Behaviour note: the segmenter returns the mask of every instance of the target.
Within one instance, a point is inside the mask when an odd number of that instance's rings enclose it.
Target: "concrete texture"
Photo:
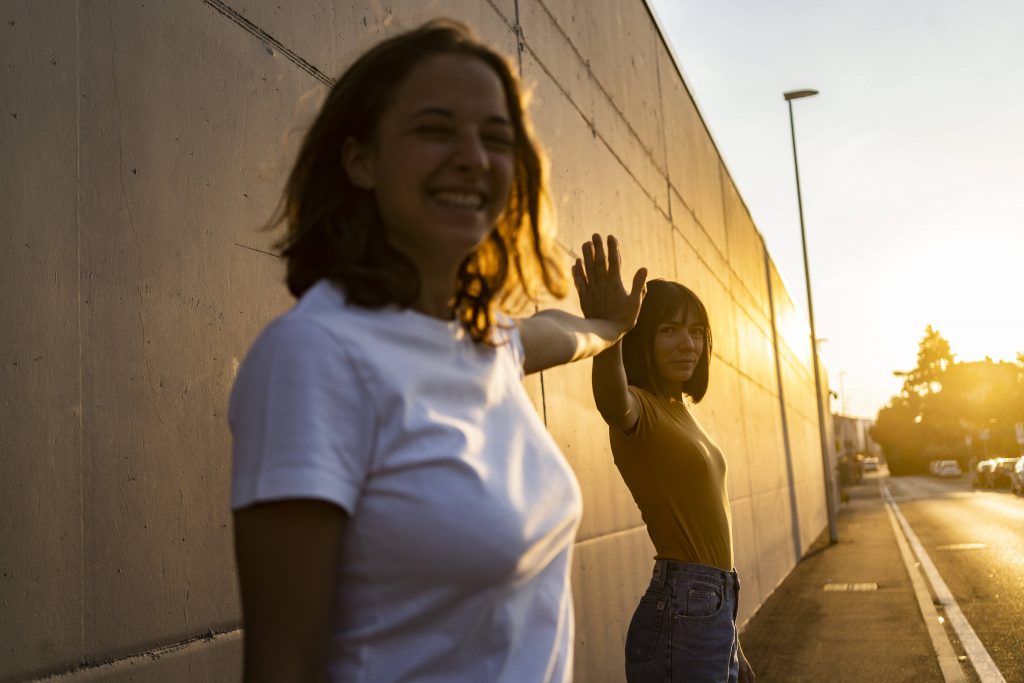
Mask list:
[[[79,252],[77,159],[76,18],[73,12],[56,12],[37,4],[24,4],[16,14],[6,4],[0,19],[0,145],[5,160],[0,165],[0,264],[5,294],[0,310],[0,369],[3,379],[0,443],[5,475],[0,480],[0,638],[0,680],[40,662],[71,660],[80,654],[83,521],[79,321],[80,299],[78,269]]]
[[[529,89],[535,127],[550,159],[550,195],[567,261],[593,231],[618,233],[628,271],[645,264],[653,276],[680,280],[698,292],[710,310],[715,338],[714,383],[695,412],[728,456],[743,621],[767,598],[826,524],[823,479],[808,330],[789,298],[645,3],[572,0],[485,0],[366,2],[224,0],[160,3],[126,0],[53,6],[42,3],[0,3],[0,144],[9,162],[0,165],[1,272],[8,296],[0,310],[0,359],[6,387],[0,435],[8,475],[0,481],[0,510],[9,521],[0,532],[0,682],[57,674],[69,680],[230,680],[238,672],[239,622],[228,509],[229,443],[224,411],[237,364],[261,326],[290,305],[270,232],[261,230],[276,205],[290,161],[331,80],[357,55],[380,39],[442,14],[462,19],[512,58]],[[578,474],[586,505],[573,571],[577,621],[576,680],[598,683],[622,680],[622,642],[634,605],[648,580],[653,552],[629,492],[619,479],[590,393],[589,362],[528,379],[527,390]],[[551,304],[575,311],[572,297]]]

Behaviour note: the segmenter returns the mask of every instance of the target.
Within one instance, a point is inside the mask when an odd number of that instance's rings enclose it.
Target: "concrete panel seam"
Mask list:
[[[81,36],[80,5],[75,3],[75,47],[76,59],[75,88],[76,96],[75,115],[76,137],[76,195],[75,200],[76,258],[78,269],[76,284],[77,289],[78,381],[77,419],[78,463],[78,489],[80,510],[79,543],[80,552],[79,579],[80,590],[77,602],[79,610],[79,636],[78,653],[84,653],[86,638],[85,596],[86,592],[86,563],[85,542],[86,537],[84,440],[85,436],[84,423],[84,368],[82,292],[83,269],[82,250],[82,232],[81,133],[82,104],[81,81]]]
[[[252,22],[243,15],[229,6],[221,0],[203,0],[203,2],[273,49],[279,52],[302,70],[329,87],[334,85],[335,79],[328,76],[315,66],[290,49],[270,34]]]
[[[665,121],[664,98],[662,88],[660,69],[661,60],[656,56],[654,61],[655,67],[655,80],[657,87],[659,112],[662,129],[662,150],[666,167],[665,172],[668,215],[669,222],[672,222],[671,179],[671,174],[669,168],[668,138],[665,128]],[[660,31],[656,21],[654,26]],[[675,255],[673,250],[673,256],[675,262]]]
[[[629,132],[644,151],[654,166],[658,169],[658,164],[651,149],[647,147],[634,128],[629,120],[615,102],[605,87],[593,72],[589,60],[585,58],[548,8],[543,0],[537,0],[537,4],[541,7],[551,22],[582,65],[586,68],[587,74],[626,127]],[[542,63],[531,48],[531,54],[537,62]],[[545,71],[557,84],[558,82],[545,67]],[[570,102],[579,110],[574,101],[565,93]],[[528,50],[530,44],[524,39]],[[585,114],[583,118],[587,120]]]
[[[258,248],[236,242],[232,244],[238,247],[266,255],[276,258],[280,258],[281,257],[277,254],[263,250]]]
[[[172,644],[164,645],[128,655],[92,661],[86,660],[57,672],[47,674],[31,679],[32,683],[42,683],[46,681],[61,681],[70,679],[79,674],[106,668],[117,667],[121,665],[136,663],[147,659],[155,661],[164,656],[190,648],[207,646],[216,642],[232,640],[236,637],[241,637],[243,630],[240,626],[224,631],[209,631]]]
[[[666,33],[658,16],[649,0],[644,0],[644,4],[661,40],[671,59],[681,81],[714,148],[721,164],[730,181],[736,187],[735,182],[724,160],[718,151],[719,149],[704,116],[701,108],[689,84],[689,80],[686,76],[680,61],[670,43],[666,38]],[[749,216],[751,215],[748,207],[742,196],[737,192],[740,201]],[[755,229],[763,242],[763,237],[755,224]]]
[[[718,176],[721,208],[722,212],[722,218],[726,228],[724,232],[725,250],[727,254],[730,251],[729,246],[730,237],[729,224],[729,213],[726,197],[727,192],[723,178],[724,163],[720,156],[718,167]],[[739,194],[737,189],[737,196]]]
[[[611,144],[597,128],[593,120],[589,119],[567,90],[562,85],[553,73],[524,39],[524,46],[535,62],[590,128],[593,136],[601,142],[643,193],[651,202],[656,210],[668,220],[668,215],[658,204],[657,200],[613,148]],[[612,104],[613,108],[621,118],[623,114]],[[641,146],[650,157],[649,152],[641,141]]]
[[[515,15],[512,30],[515,35],[516,45],[518,73],[521,80],[523,76],[523,62],[522,58],[525,46],[523,32],[520,17],[519,0],[515,0],[513,7]],[[497,7],[496,8],[491,0],[487,0],[488,2],[496,12],[500,16],[504,19]]]
[[[775,395],[773,389],[765,386],[755,378],[743,371],[744,370],[716,352],[712,352],[712,356],[719,362],[730,368],[747,381],[757,387],[774,396]]]
[[[712,247],[728,268],[736,277],[745,291],[753,298],[757,298],[746,285],[744,279],[740,275],[732,266],[730,260],[725,252],[722,251],[711,237],[704,225],[693,209],[687,202],[679,190],[674,184],[671,179],[671,175],[666,171],[666,177],[669,184],[669,212],[671,221],[672,205],[672,198],[673,194],[688,212],[691,218],[708,239]],[[687,243],[697,254],[702,263],[708,266],[716,280],[728,290],[730,287],[725,287],[726,283],[721,279],[704,259],[699,256],[699,252],[690,240],[677,228],[677,232],[685,239]],[[751,218],[751,224],[755,226],[755,231],[764,245],[764,239]],[[725,165],[720,164],[719,170],[720,174]],[[723,216],[724,212],[725,200],[723,195]],[[742,200],[737,188],[737,195]],[[673,227],[676,227],[675,222],[672,222]]]
[[[751,320],[754,325],[766,335],[768,334],[767,328],[762,328],[758,323],[755,317],[742,301],[732,295],[732,290],[719,275],[717,270],[704,257],[700,255],[700,250],[687,238],[685,233],[673,222],[672,227],[679,235],[691,250],[698,261],[707,268],[709,273],[722,288],[724,290],[729,293],[729,297],[735,305],[745,313]],[[716,246],[715,249],[722,258],[730,272],[734,274],[745,292],[755,299],[757,298],[742,282],[739,273],[735,271],[729,263],[729,260]],[[694,215],[694,220],[702,232],[708,237],[708,233]],[[673,203],[669,202],[670,208]]]
[[[125,182],[124,123],[123,109],[117,75],[116,58],[118,51],[117,34],[113,28],[112,5],[108,5],[108,19],[111,31],[110,76],[113,96],[116,104],[117,122],[117,130],[118,184],[135,248],[137,260],[141,267],[143,250]],[[154,373],[150,363],[149,354],[143,354],[143,362],[157,417],[161,425],[165,424],[163,413],[159,407],[158,392],[153,380]],[[139,327],[143,340],[148,338],[144,313],[145,309],[142,290],[139,289],[138,321]],[[133,175],[137,169],[132,168]],[[81,107],[79,102],[79,112]]]
[[[762,242],[762,249],[764,257],[772,333],[772,344],[777,383],[778,397],[787,475],[789,483],[789,493],[791,513],[791,532],[794,545],[794,556],[798,560],[800,556],[801,544],[799,518],[799,508],[795,485],[795,476],[792,460],[792,452],[786,414],[786,409],[778,339],[770,257],[766,247]]]
[[[744,311],[755,325],[757,324],[755,318],[741,301],[732,296],[731,288],[704,257],[696,246],[674,222],[670,223],[673,228],[693,251],[696,257],[708,270],[711,276],[727,291],[735,304]],[[736,279],[751,298],[757,298],[751,290],[746,287],[740,274],[731,267],[730,260],[714,243],[700,221],[677,192],[674,193],[691,215],[694,222],[711,242],[712,246],[731,273],[735,275]],[[671,191],[669,204],[671,212],[671,197],[673,193]],[[761,331],[767,333],[767,329],[758,327]]]
[[[670,191],[670,204],[673,193],[689,214],[692,220],[706,237],[714,250],[725,264],[730,271],[735,273],[730,264],[727,254],[722,251],[715,242],[692,207],[687,203],[679,189],[673,183],[670,176],[668,176]],[[723,281],[703,258],[699,256],[699,251],[693,243],[685,237],[684,233],[676,227],[673,221],[673,226],[693,249],[703,263],[708,266],[714,277],[728,292],[729,288],[724,281]]]

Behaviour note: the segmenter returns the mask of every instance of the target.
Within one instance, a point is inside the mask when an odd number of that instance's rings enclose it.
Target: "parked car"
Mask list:
[[[974,485],[993,489],[1004,485],[1012,486],[1011,475],[1019,458],[996,457],[979,462],[977,468],[977,474]]]
[[[941,477],[960,477],[962,474],[962,470],[958,461],[954,460],[939,460],[934,470],[935,475]]]
[[[839,457],[837,469],[838,469],[841,486],[851,486],[861,483],[863,475],[862,464],[858,459],[851,458],[844,454]]]
[[[994,459],[986,459],[978,462],[975,468],[974,477],[972,483],[973,487],[991,487],[990,483],[992,479],[991,475],[995,465]]]
[[[862,470],[865,472],[871,472],[878,471],[879,467],[879,458],[875,456],[865,456],[861,463]]]
[[[1012,492],[1018,495],[1024,495],[1024,457],[1019,457],[1011,474],[1011,488]]]

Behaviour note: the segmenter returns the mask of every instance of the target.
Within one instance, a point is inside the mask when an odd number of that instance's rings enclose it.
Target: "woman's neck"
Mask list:
[[[454,315],[452,306],[455,290],[455,283],[457,268],[435,268],[428,269],[418,268],[420,279],[420,291],[416,301],[410,306],[413,310],[428,316],[445,320],[451,320]]]

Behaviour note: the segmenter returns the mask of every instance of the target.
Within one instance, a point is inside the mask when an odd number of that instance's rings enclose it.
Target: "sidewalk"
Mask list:
[[[843,506],[838,517],[838,544],[829,547],[826,532],[750,620],[741,634],[742,647],[756,674],[758,683],[788,682],[917,683],[944,680],[880,493],[876,478],[848,489],[850,501]],[[877,583],[877,590],[824,590],[825,584],[864,584]]]

